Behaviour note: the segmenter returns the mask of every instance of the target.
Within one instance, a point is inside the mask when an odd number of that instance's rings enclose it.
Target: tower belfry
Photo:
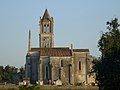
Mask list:
[[[40,42],[40,48],[50,48],[54,47],[54,37],[53,26],[54,26],[53,22],[54,24],[53,17],[50,17],[50,16],[47,9],[46,9],[44,13],[42,19],[40,16],[40,22],[39,20],[40,26],[40,40],[39,38]]]

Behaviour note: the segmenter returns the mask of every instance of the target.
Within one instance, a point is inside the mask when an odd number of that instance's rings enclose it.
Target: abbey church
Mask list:
[[[26,78],[29,78],[31,83],[35,83],[38,82],[42,85],[46,85],[47,84],[52,85],[56,82],[58,81],[62,83],[62,85],[75,85],[79,83],[89,84],[95,82],[93,76],[90,76],[89,73],[92,66],[92,62],[93,58],[90,54],[89,49],[74,49],[72,43],[70,48],[68,47],[55,47],[54,44],[54,21],[53,17],[50,16],[47,9],[46,9],[42,17],[40,17],[39,25],[40,25],[39,43],[39,47],[33,48],[32,46],[31,35],[31,31],[29,31],[28,50],[26,56],[26,62],[25,66],[26,70]]]

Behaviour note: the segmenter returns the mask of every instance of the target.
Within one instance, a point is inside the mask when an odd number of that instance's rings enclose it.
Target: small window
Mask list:
[[[48,23],[47,25],[47,31],[49,34],[50,31],[50,27]]]
[[[59,67],[59,78],[61,81],[61,69]]]
[[[61,67],[63,67],[63,60],[61,60]]]
[[[81,61],[79,61],[79,70],[81,70]]]
[[[44,31],[43,29],[44,33],[47,31],[47,27],[45,23],[44,25],[44,29],[43,27]]]
[[[43,42],[44,41],[47,39],[43,38]]]
[[[46,65],[46,79],[48,79],[48,67]]]

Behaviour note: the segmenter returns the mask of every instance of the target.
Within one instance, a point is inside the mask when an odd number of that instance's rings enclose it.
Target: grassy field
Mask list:
[[[42,86],[36,85],[38,86],[23,86],[19,87],[18,85],[0,85],[0,90],[98,90],[98,87],[96,86],[52,86],[46,85]]]
[[[96,86],[50,86],[46,85],[48,86],[40,86],[40,89],[43,90],[47,89],[52,90],[62,90],[60,89],[67,90],[98,90],[98,87]]]

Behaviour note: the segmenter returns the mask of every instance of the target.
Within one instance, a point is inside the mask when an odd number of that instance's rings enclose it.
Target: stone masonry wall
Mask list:
[[[70,79],[72,79],[71,76],[73,72],[71,68],[72,66],[72,64],[71,57],[52,57],[50,58],[50,62],[52,65],[52,82],[56,80],[60,79],[64,85],[69,84],[70,81],[70,84],[72,80]],[[63,64],[61,67],[61,61],[62,59],[62,64]],[[69,65],[71,65],[70,68],[69,70]],[[70,72],[70,76],[69,74]],[[59,75],[60,73],[60,77]]]

